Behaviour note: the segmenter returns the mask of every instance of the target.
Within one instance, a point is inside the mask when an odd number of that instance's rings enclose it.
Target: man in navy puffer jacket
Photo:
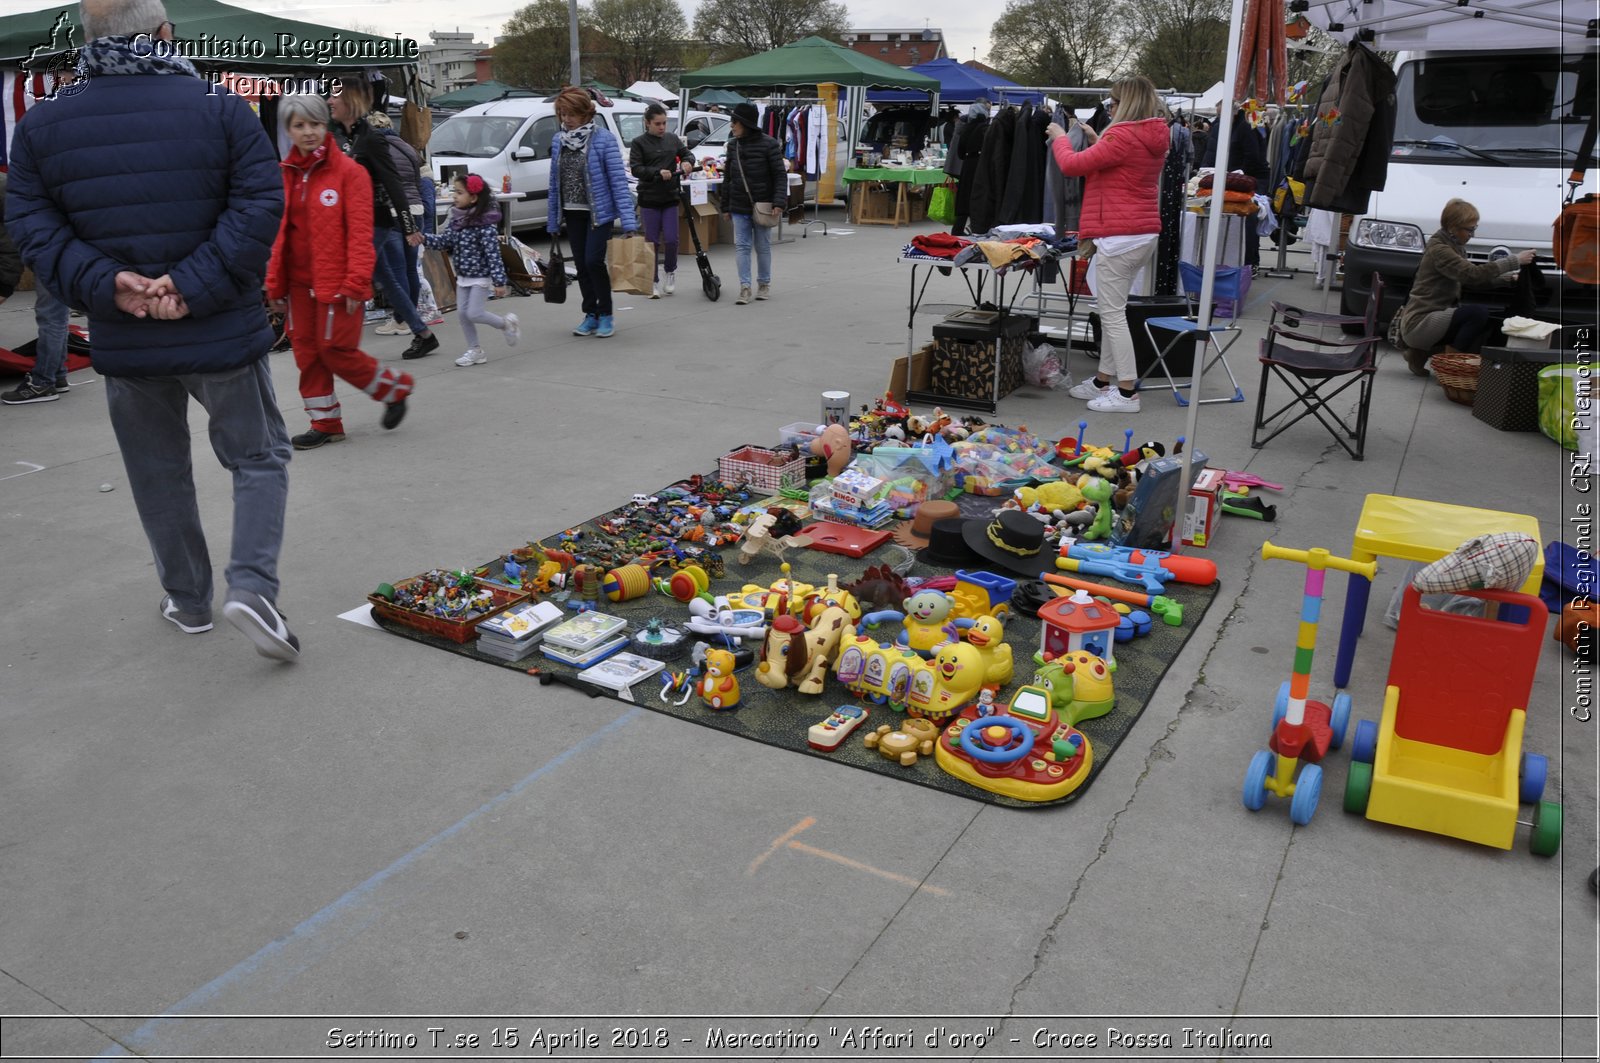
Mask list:
[[[174,28],[159,0],[84,0],[83,87],[33,107],[14,133],[6,207],[7,226],[44,286],[90,318],[94,366],[105,379],[109,410],[135,502],[164,588],[161,615],[188,634],[212,628],[213,576],[194,492],[186,411],[190,396],[207,409],[212,450],[234,477],[234,524],[223,615],[249,637],[263,656],[292,661],[300,647],[276,607],[290,445],[265,356],[272,342],[262,297],[263,279],[283,208],[280,171],[266,132],[245,101],[203,80],[171,44]]]

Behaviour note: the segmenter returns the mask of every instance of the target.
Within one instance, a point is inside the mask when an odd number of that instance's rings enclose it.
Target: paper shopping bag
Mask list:
[[[639,234],[614,236],[608,243],[607,256],[612,290],[647,295],[653,291],[655,259],[655,247]]]

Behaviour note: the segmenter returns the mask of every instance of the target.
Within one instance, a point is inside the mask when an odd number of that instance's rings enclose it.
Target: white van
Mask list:
[[[1400,52],[1397,59],[1397,118],[1385,190],[1372,194],[1366,215],[1353,217],[1344,262],[1343,312],[1358,315],[1364,312],[1374,269],[1382,274],[1386,285],[1381,317],[1387,322],[1407,297],[1426,241],[1438,228],[1442,207],[1455,196],[1472,202],[1482,215],[1477,232],[1466,250],[1477,262],[1533,247],[1550,284],[1548,313],[1553,321],[1559,304],[1569,317],[1595,314],[1593,288],[1578,289],[1559,273],[1552,258],[1552,225],[1560,213],[1582,136],[1597,104],[1596,53],[1592,42],[1569,50],[1446,51]],[[1504,306],[1509,294],[1504,290],[1472,293],[1471,300]],[[1597,190],[1597,176],[1591,156],[1582,193]]]
[[[465,167],[484,178],[492,190],[500,190],[508,173],[512,191],[526,193],[526,198],[511,203],[510,225],[515,229],[545,227],[548,209],[548,185],[552,141],[560,127],[551,102],[545,99],[522,97],[489,102],[465,109],[434,128],[428,143],[429,164],[435,180],[441,182],[444,167]],[[595,122],[617,136],[625,163],[631,142],[644,131],[645,102],[615,99],[610,106],[597,107]],[[691,110],[691,125],[699,117],[725,121],[724,116]],[[669,111],[669,122],[674,124],[675,112]]]

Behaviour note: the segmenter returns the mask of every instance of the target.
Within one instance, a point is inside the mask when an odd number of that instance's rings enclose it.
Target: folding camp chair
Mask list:
[[[1374,273],[1366,314],[1361,318],[1308,311],[1287,304],[1273,303],[1266,337],[1260,341],[1261,378],[1251,446],[1258,449],[1307,416],[1314,416],[1355,460],[1362,461],[1380,336],[1377,319],[1383,286],[1381,275]],[[1354,427],[1330,407],[1331,402],[1352,386],[1359,388]],[[1275,376],[1289,387],[1292,398],[1269,414],[1264,413],[1270,377]],[[1334,328],[1334,338],[1324,339],[1298,330],[1309,326],[1313,329]],[[1342,335],[1344,325],[1361,325],[1364,334],[1354,339]],[[1296,411],[1264,437],[1260,433],[1292,411]]]
[[[1141,391],[1160,383],[1147,384],[1146,379],[1159,369],[1179,406],[1187,406],[1190,400],[1182,391],[1195,392],[1205,373],[1220,361],[1232,387],[1232,393],[1196,400],[1200,404],[1244,401],[1244,395],[1226,360],[1226,353],[1242,334],[1235,320],[1249,284],[1249,270],[1243,267],[1218,267],[1213,288],[1214,307],[1226,301],[1233,317],[1225,321],[1214,319],[1209,328],[1202,329],[1196,317],[1195,299],[1200,289],[1202,276],[1199,268],[1188,263],[1180,263],[1180,274],[1191,311],[1189,316],[1157,317],[1146,319],[1143,324],[1152,349],[1156,351],[1155,359],[1140,375],[1134,387]],[[1189,379],[1181,384],[1174,378],[1166,358],[1183,343],[1192,344],[1193,352]],[[1163,345],[1158,344],[1154,330],[1173,333],[1172,338]]]

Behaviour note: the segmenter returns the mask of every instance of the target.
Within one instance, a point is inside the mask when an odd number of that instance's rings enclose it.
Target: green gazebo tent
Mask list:
[[[493,79],[434,97],[429,100],[429,107],[446,110],[454,110],[509,97],[544,97],[546,93],[515,87]]]
[[[709,88],[694,96],[692,102],[703,105],[718,105],[730,107],[747,101],[746,97],[739,93],[728,89]]]
[[[681,90],[715,87],[737,89],[810,87],[822,83],[836,83],[844,86],[909,89],[936,94],[941,84],[935,79],[900,68],[819,37],[811,36],[767,52],[685,74],[680,79]]]

